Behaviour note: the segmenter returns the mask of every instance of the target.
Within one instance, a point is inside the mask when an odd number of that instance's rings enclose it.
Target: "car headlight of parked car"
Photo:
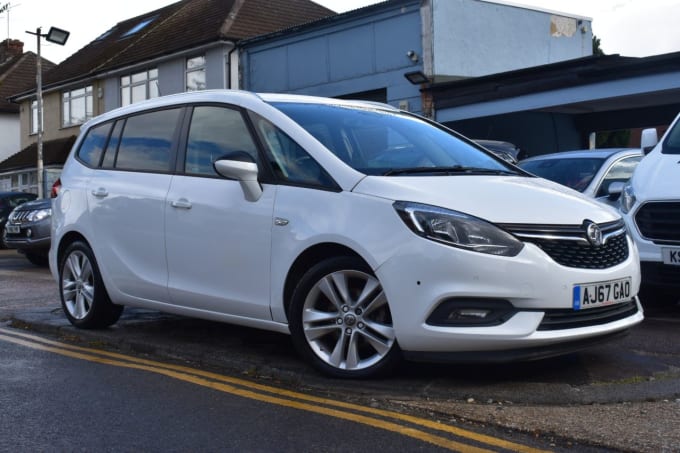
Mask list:
[[[516,256],[521,250],[524,244],[513,236],[494,225],[484,220],[459,212],[429,205],[401,201],[397,201],[393,205],[401,218],[414,233],[431,240],[471,251],[507,257]]]
[[[47,218],[51,216],[51,209],[40,209],[42,210],[31,211],[27,217],[27,220],[31,222],[39,221]]]
[[[634,190],[631,183],[629,181],[624,187],[620,199],[620,208],[623,213],[627,213],[631,210],[634,205],[636,201]]]

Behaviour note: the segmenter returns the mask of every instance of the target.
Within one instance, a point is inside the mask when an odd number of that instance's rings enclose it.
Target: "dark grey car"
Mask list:
[[[0,248],[4,248],[4,243],[2,239],[4,238],[4,228],[8,217],[12,210],[19,205],[27,201],[33,200],[38,197],[33,193],[16,192],[0,192]]]
[[[51,199],[41,199],[24,203],[18,206],[11,212],[5,226],[4,241],[7,248],[13,248],[17,249],[26,256],[28,260],[37,265],[44,266],[48,264],[47,256],[49,251],[51,239]]]

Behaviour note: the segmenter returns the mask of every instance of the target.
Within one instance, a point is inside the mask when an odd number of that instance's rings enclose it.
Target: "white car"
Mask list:
[[[644,315],[636,295],[640,284],[638,252],[625,230],[620,214],[560,185],[531,176],[440,125],[382,104],[322,98],[227,91],[204,91],[164,97],[132,105],[102,115],[84,125],[55,188],[50,266],[59,286],[65,316],[78,328],[106,327],[118,321],[123,304],[288,333],[301,354],[322,372],[339,377],[365,377],[387,372],[403,357],[416,360],[498,361],[547,357],[604,342],[642,321]]]
[[[604,148],[602,149],[574,150],[541,155],[522,160],[517,166],[537,176],[557,182],[614,207],[618,207],[620,191],[611,195],[608,187],[617,182],[625,183],[630,179],[637,165],[643,157],[643,150],[636,148]]]
[[[677,302],[680,298],[680,114],[657,144],[655,129],[644,130],[642,135],[643,147],[650,150],[637,167],[630,180],[622,189],[621,206],[628,228],[636,243],[640,254],[643,283],[654,290],[653,296],[659,301]]]

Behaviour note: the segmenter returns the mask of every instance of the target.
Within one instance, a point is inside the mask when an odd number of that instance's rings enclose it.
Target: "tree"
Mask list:
[[[605,54],[602,49],[600,39],[595,36],[597,35],[593,35],[592,38],[592,55],[595,56],[604,56]]]

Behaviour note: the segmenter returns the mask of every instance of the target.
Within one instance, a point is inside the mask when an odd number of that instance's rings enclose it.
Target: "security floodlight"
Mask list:
[[[429,81],[428,77],[421,71],[412,71],[414,72],[409,72],[404,74],[405,78],[411,83],[415,85],[424,84],[424,83],[428,83]]]
[[[70,34],[71,33],[67,31],[56,27],[51,27],[47,35],[44,35],[47,41],[61,45],[65,44]]]

